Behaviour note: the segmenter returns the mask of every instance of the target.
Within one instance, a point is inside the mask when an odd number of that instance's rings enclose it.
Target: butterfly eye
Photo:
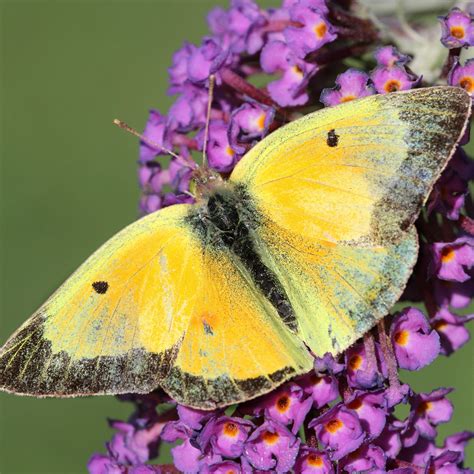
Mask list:
[[[335,133],[335,129],[330,129],[327,136],[327,145],[330,147],[335,147],[338,145],[339,137],[340,136]]]
[[[105,294],[107,291],[109,287],[109,286],[108,282],[104,281],[98,281],[91,284],[96,293],[101,294]]]

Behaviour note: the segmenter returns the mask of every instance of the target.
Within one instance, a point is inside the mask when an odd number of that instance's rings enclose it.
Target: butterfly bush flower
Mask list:
[[[336,77],[336,86],[333,88],[327,88],[322,90],[320,101],[326,106],[331,106],[350,101],[359,98],[375,94],[375,90],[367,73],[353,69],[349,69]]]
[[[439,17],[442,29],[442,34],[441,41],[443,45],[449,48],[457,48],[470,46],[474,46],[474,22],[470,13],[463,11],[458,8],[454,8],[444,17]]]
[[[420,237],[420,257],[401,300],[406,307],[413,300],[419,304],[391,315],[342,354],[315,357],[313,371],[289,381],[265,395],[229,408],[207,411],[181,406],[159,390],[147,395],[120,396],[121,400],[135,405],[135,412],[127,422],[111,421],[115,433],[103,452],[92,455],[87,466],[92,474],[209,473],[291,472],[328,474],[365,472],[405,474],[432,473],[466,473],[464,450],[474,434],[465,430],[437,441],[438,426],[450,421],[455,407],[449,399],[452,388],[435,388],[427,393],[418,393],[400,379],[399,369],[418,371],[441,356],[457,357],[457,351],[469,341],[469,323],[474,316],[457,314],[471,303],[474,292],[474,234],[473,205],[468,186],[474,178],[474,165],[462,148],[470,139],[466,133],[432,192],[416,224]],[[209,166],[226,179],[243,155],[269,133],[308,112],[369,96],[442,83],[463,88],[474,95],[474,59],[460,60],[460,49],[473,46],[473,21],[469,12],[454,8],[440,19],[436,36],[444,48],[444,67],[434,68],[440,76],[423,79],[417,67],[420,52],[410,50],[410,56],[380,39],[399,36],[401,30],[378,30],[370,19],[358,17],[351,1],[285,0],[273,9],[262,9],[255,0],[231,0],[228,8],[216,7],[207,16],[209,32],[197,45],[186,42],[173,56],[169,71],[169,94],[175,98],[168,112],[150,109],[138,153],[138,180],[142,193],[139,210],[145,215],[174,204],[193,202],[192,177],[205,144],[205,130],[211,74],[215,81],[206,152]],[[166,444],[171,444],[172,465],[163,464],[157,455]],[[409,413],[401,418],[396,410],[401,404],[409,408]],[[176,156],[164,158],[170,149]]]
[[[418,310],[414,308],[409,308],[396,316],[392,324],[391,331],[391,338],[397,360],[400,368],[411,370],[418,370],[432,362],[437,356],[440,350],[440,345],[438,333],[432,328],[425,316]]]

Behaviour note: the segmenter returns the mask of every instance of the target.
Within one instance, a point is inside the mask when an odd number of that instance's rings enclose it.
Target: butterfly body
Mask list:
[[[161,387],[180,403],[207,410],[264,394],[289,378],[311,370],[314,355],[337,354],[347,348],[385,316],[402,293],[417,258],[418,238],[413,224],[434,183],[446,165],[466,125],[472,100],[461,88],[437,87],[362,99],[303,117],[276,131],[253,148],[236,167],[227,181],[203,168],[195,176],[196,204],[175,205],[144,217],[117,234],[87,260],[9,340],[0,351],[0,389],[38,396],[65,396],[148,392]]]

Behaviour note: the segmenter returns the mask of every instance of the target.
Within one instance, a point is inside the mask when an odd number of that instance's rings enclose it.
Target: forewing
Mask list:
[[[447,163],[465,128],[470,111],[471,99],[461,88],[436,87],[385,95],[376,95],[310,114],[278,130],[251,150],[236,167],[230,179],[251,201],[260,220],[259,236],[260,254],[265,256],[267,265],[279,276],[298,319],[298,330],[301,337],[318,356],[326,352],[337,353],[346,348],[385,315],[401,294],[417,257],[417,237],[412,226],[435,181]]]

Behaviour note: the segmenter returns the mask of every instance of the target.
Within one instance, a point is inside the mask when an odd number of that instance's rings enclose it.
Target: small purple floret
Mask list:
[[[350,69],[338,75],[335,82],[336,84],[334,88],[330,89],[323,89],[320,100],[325,106],[332,106],[347,102],[359,98],[375,94],[375,90],[367,74],[361,71],[354,69]]]
[[[393,345],[399,366],[404,369],[411,370],[418,370],[430,364],[436,357],[439,353],[440,349],[439,335],[433,330],[425,316],[417,308],[407,308],[397,315],[392,324],[390,332]]]
[[[463,11],[458,8],[454,8],[444,17],[439,17],[442,30],[442,35],[441,40],[442,44],[448,48],[457,48],[470,46],[474,45],[474,24],[473,19],[469,13]]]

